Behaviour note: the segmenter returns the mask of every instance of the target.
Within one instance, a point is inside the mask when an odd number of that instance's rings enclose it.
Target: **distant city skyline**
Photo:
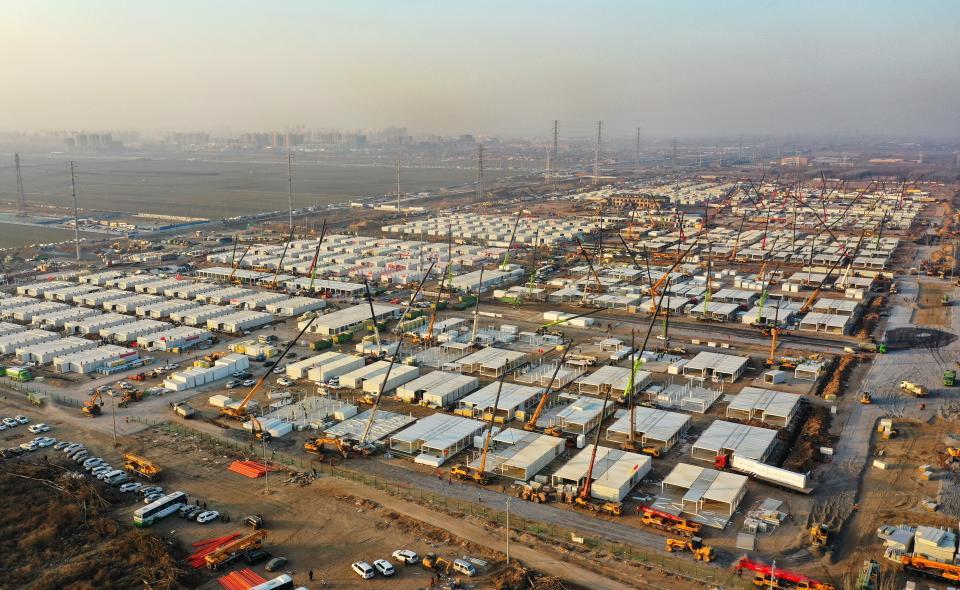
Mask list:
[[[123,3],[115,0],[47,1],[6,5],[0,24],[0,48],[7,57],[0,103],[0,130],[197,131],[242,133],[293,128],[359,130],[405,127],[416,133],[547,137],[552,119],[559,119],[564,137],[587,139],[601,119],[611,140],[628,136],[637,126],[649,137],[768,135],[959,137],[960,121],[955,99],[960,93],[960,2],[938,0],[919,3],[872,1],[786,3],[738,0],[727,2],[487,2],[479,4],[428,1],[323,3],[295,0],[281,3],[173,0],[158,4]]]

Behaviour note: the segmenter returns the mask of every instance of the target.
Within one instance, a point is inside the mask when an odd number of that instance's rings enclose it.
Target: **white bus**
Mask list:
[[[134,524],[139,527],[144,527],[151,526],[154,522],[163,518],[175,512],[187,503],[187,496],[184,492],[178,491],[167,495],[157,500],[146,506],[135,511],[133,516]]]
[[[294,590],[294,585],[291,576],[284,574],[276,578],[252,587],[250,590]]]

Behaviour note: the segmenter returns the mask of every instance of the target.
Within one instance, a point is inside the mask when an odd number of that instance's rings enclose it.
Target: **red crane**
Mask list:
[[[775,566],[754,561],[744,557],[739,560],[736,565],[737,569],[747,569],[756,572],[758,578],[762,578],[765,582],[771,579],[781,580],[789,582],[795,585],[798,589],[823,590],[836,590],[835,586],[821,582],[803,574],[784,569],[776,568]]]

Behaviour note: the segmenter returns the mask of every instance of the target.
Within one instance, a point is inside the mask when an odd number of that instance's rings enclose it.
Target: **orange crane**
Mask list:
[[[702,525],[698,523],[673,514],[668,513],[649,506],[642,506],[641,509],[642,516],[641,523],[646,526],[669,532],[675,533],[687,537],[692,537],[701,531]]]
[[[290,244],[292,240],[294,233],[292,228],[286,242],[272,280],[270,284],[272,289],[276,289],[278,277],[281,270],[284,259],[287,252]]]
[[[928,575],[955,582],[960,580],[960,566],[952,564],[934,561],[915,554],[905,554],[900,556],[899,563],[905,567],[923,574]]]
[[[450,471],[450,475],[462,480],[470,480],[480,485],[485,485],[490,483],[490,479],[487,475],[485,470],[488,453],[496,418],[501,391],[508,371],[504,371],[500,379],[494,403],[491,412],[490,425],[486,433],[479,466],[475,467],[465,464],[460,464],[453,467]]]
[[[578,237],[577,242],[579,246],[579,254],[586,260],[589,269],[594,281],[597,294],[599,294],[603,292],[602,284],[589,256],[586,252],[583,244]],[[581,304],[585,304],[590,289],[584,288],[584,292]]]
[[[124,469],[129,472],[133,473],[149,481],[154,482],[159,481],[161,477],[162,469],[151,461],[139,455],[131,453],[126,453],[123,458],[125,462]]]
[[[672,265],[654,284],[650,289],[651,303],[649,309],[650,313],[657,313],[657,306],[654,302],[660,293],[660,290],[669,278],[670,274],[677,268],[682,261],[693,249],[697,245],[697,241],[695,239],[684,252],[678,256],[676,260]]]
[[[241,421],[250,419],[252,415],[248,413],[247,408],[254,395],[272,373],[273,369],[283,360],[289,351],[299,340],[319,316],[315,315],[309,319],[304,327],[295,338],[290,341],[282,353],[276,357],[276,359],[244,397],[241,402],[237,407],[224,407],[220,408],[220,415],[226,417]]]
[[[252,245],[248,245],[238,261],[233,265],[233,268],[227,278],[227,282],[234,282],[234,276],[240,265],[252,247]]]
[[[622,513],[622,502],[596,500],[591,496],[594,466],[596,459],[600,439],[601,425],[598,424],[596,435],[586,476],[583,484],[574,500],[574,506],[587,509],[599,513],[606,513],[615,516],[620,516]],[[601,422],[605,415],[607,404],[609,400],[609,390],[604,397],[601,414]]]
[[[799,590],[836,590],[836,587],[830,584],[821,582],[803,574],[789,570],[754,561],[744,557],[736,563],[737,570],[747,569],[756,573],[753,583],[756,586],[778,589],[789,588]],[[779,582],[788,582],[788,586],[783,585]]]
[[[530,418],[523,426],[524,431],[537,432],[537,423],[548,402],[549,397],[554,383],[572,345],[572,340],[566,346],[558,362],[557,366],[549,383],[538,404]],[[562,432],[558,426],[550,426],[542,430],[543,434],[557,437],[562,436]]]
[[[260,547],[266,535],[265,531],[261,529],[240,537],[221,546],[204,556],[204,560],[207,568],[216,570],[230,563],[241,556],[246,552]]]

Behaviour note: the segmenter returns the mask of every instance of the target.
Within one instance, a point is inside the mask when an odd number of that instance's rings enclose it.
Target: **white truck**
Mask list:
[[[906,381],[901,381],[900,386],[901,390],[914,395],[917,397],[926,397],[928,394],[928,390],[924,387],[918,384],[904,380]]]

